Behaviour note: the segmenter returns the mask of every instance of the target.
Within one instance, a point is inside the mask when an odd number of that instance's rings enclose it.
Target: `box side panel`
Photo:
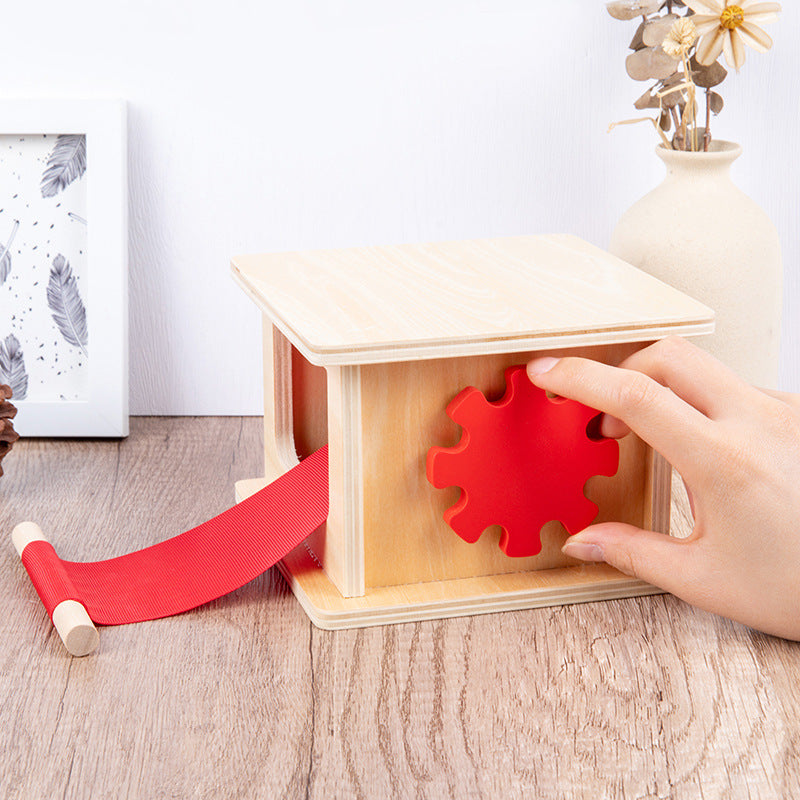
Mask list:
[[[292,400],[292,429],[296,454],[301,460],[328,443],[327,377],[325,368],[313,365],[300,354],[295,347],[291,347]]]
[[[364,577],[363,520],[364,507],[361,410],[361,367],[357,366],[329,367],[327,376],[330,510],[326,526],[326,540],[321,560],[327,573],[345,597],[362,596],[365,591]]]
[[[307,362],[281,333],[265,319],[264,329],[265,397],[265,446],[266,474],[282,474],[325,443],[329,444],[329,481],[332,501],[328,521],[304,541],[304,549],[344,596],[363,594],[363,553],[360,547],[360,528],[353,527],[352,501],[345,502],[351,482],[358,477],[351,460],[359,437],[352,435],[352,415],[358,408],[358,367],[331,368],[330,373]],[[353,531],[358,533],[358,553],[353,553]],[[358,566],[354,571],[350,562]]]
[[[285,362],[285,354],[288,343],[265,315],[262,319],[263,329],[263,370],[264,392],[264,429],[265,475],[273,474],[275,470],[286,471],[297,463],[290,437],[290,432],[287,428],[290,417],[285,398],[291,395],[291,386],[290,373]]]
[[[672,467],[666,459],[650,448],[649,455],[649,467],[647,473],[647,480],[644,528],[670,535],[672,488]]]
[[[437,490],[428,483],[425,471],[426,452],[433,446],[455,446],[462,430],[445,415],[445,406],[463,387],[476,385],[491,401],[504,394],[504,368],[525,362],[535,354],[531,352],[361,366],[365,585],[371,587],[456,579],[567,566],[579,563],[566,557],[559,551],[567,535],[560,523],[550,522],[542,529],[542,553],[530,558],[509,558],[498,548],[499,527],[488,528],[476,544],[465,543],[443,521],[444,511],[458,500],[459,488]],[[642,526],[646,515],[648,483],[649,448],[632,434],[621,442],[619,471],[614,478],[596,477],[586,483],[585,494],[602,508],[598,521],[615,519]],[[617,363],[642,343],[541,352],[535,355],[585,355],[609,363]]]

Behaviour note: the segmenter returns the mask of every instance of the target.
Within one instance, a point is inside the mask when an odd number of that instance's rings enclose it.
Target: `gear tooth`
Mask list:
[[[504,373],[505,389],[503,396],[492,405],[499,407],[505,406],[511,403],[519,393],[519,373],[521,368],[518,366],[507,367]]]
[[[585,528],[593,522],[599,511],[599,507],[594,503],[584,496],[581,496],[570,508],[559,516],[559,520],[564,526],[570,535],[577,533]]]
[[[523,531],[520,530],[510,531],[503,525],[499,545],[502,551],[509,557],[527,557],[536,555],[540,553],[542,549],[541,535],[541,525],[537,528],[532,524],[527,530]]]
[[[491,523],[487,522],[482,510],[476,510],[474,504],[470,504],[467,491],[462,488],[460,501],[445,512],[444,518],[448,525],[464,540],[469,543],[474,543],[479,539],[483,532]]]
[[[526,411],[533,414],[540,413],[539,410],[543,402],[548,402],[546,391],[534,385],[527,376],[527,370],[524,364],[507,368],[505,372],[506,390],[502,398],[493,405],[505,407],[516,401],[524,404]]]
[[[434,447],[429,450],[426,459],[426,472],[428,480],[435,488],[441,489],[455,485],[460,485],[460,475],[463,471],[459,466],[463,467],[463,453],[468,440],[468,436],[463,436],[461,442],[454,448]]]
[[[506,389],[506,394],[510,393],[515,394],[521,389],[526,389],[529,387],[537,389],[528,378],[525,365],[516,365],[506,369],[505,373]]]
[[[467,387],[454,398],[448,405],[446,410],[447,415],[455,422],[463,427],[467,424],[472,421],[475,415],[492,408],[484,396],[476,387]]]

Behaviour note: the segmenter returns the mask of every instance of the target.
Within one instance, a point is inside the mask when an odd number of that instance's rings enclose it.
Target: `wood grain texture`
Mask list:
[[[662,338],[669,333],[696,334],[713,331],[713,312],[705,306],[575,236],[548,235],[240,256],[232,260],[232,275],[250,297],[311,363],[322,365],[372,363],[505,352]]]
[[[663,596],[330,633],[314,629],[274,570],[228,597],[176,618],[102,630],[100,652],[83,660],[68,658],[8,541],[0,552],[3,658],[0,685],[0,796],[7,798],[205,798],[211,799],[428,797],[521,798],[781,798],[800,795],[800,646],[756,633]],[[133,419],[131,439],[121,443],[22,441],[0,481],[0,531],[29,516],[40,521],[63,556],[76,559],[108,557],[152,543],[202,521],[232,503],[232,481],[260,472],[263,456],[260,419]],[[679,495],[673,522],[676,532],[687,530],[688,510]]]
[[[455,535],[443,520],[444,511],[458,499],[458,488],[434,491],[425,475],[425,458],[430,446],[455,444],[461,431],[443,412],[456,392],[467,385],[477,386],[490,399],[500,398],[505,389],[504,369],[539,355],[581,355],[616,364],[641,346],[641,342],[569,349],[337,367],[320,368],[309,363],[265,317],[265,386],[267,437],[274,431],[274,443],[266,441],[266,479],[237,483],[237,500],[257,490],[296,463],[296,456],[329,442],[331,506],[327,524],[305,543],[313,566],[307,567],[303,559],[284,562],[284,572],[312,619],[325,629],[471,613],[483,605],[475,599],[485,597],[484,611],[569,602],[573,571],[567,570],[554,586],[540,587],[537,580],[464,582],[459,579],[569,566],[578,563],[560,553],[567,534],[560,522],[550,521],[542,530],[542,552],[531,558],[508,558],[498,547],[500,528],[494,525],[475,543],[468,544]],[[614,478],[594,477],[586,483],[585,494],[601,508],[596,521],[617,520],[668,532],[668,519],[652,515],[652,508],[669,507],[669,475],[654,479],[647,447],[633,435],[620,443],[620,466]],[[576,581],[576,600],[631,596],[653,591],[640,583],[602,577],[596,594],[589,593],[582,578]],[[273,469],[276,451],[281,451],[282,469]],[[400,586],[398,592],[371,590],[389,586]],[[364,603],[340,601],[365,595]],[[311,574],[322,567],[328,578]]]
[[[329,368],[327,372],[327,389],[330,509],[326,523],[324,550],[314,550],[328,574],[344,597],[364,595],[364,589],[363,484],[362,440],[365,435],[360,424],[361,390],[360,365]]]
[[[475,615],[656,594],[662,590],[643,581],[628,577],[606,565],[587,565],[503,573],[489,576],[368,588],[363,596],[343,597],[321,568],[314,554],[304,547],[297,547],[277,565],[313,623],[326,631]]]
[[[567,534],[560,522],[549,522],[542,532],[542,552],[529,558],[509,558],[499,548],[500,526],[492,526],[473,544],[460,540],[443,520],[444,511],[457,502],[461,489],[434,490],[427,479],[424,462],[431,446],[453,446],[461,439],[462,431],[443,411],[460,389],[475,385],[489,400],[498,400],[505,392],[505,369],[543,355],[580,355],[616,364],[642,345],[634,344],[577,349],[503,354],[413,362],[366,365],[362,367],[362,409],[364,480],[364,539],[367,588],[557,567],[578,563],[560,553]],[[586,495],[602,509],[597,521],[613,518],[643,526],[646,487],[647,447],[636,437],[628,437],[620,446],[620,468],[614,478],[594,477],[587,482]]]

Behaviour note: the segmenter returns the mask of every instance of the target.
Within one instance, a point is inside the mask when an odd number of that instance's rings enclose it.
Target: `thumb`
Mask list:
[[[612,522],[594,525],[568,538],[562,549],[565,555],[587,561],[607,563],[627,575],[638,578],[682,597],[693,594],[692,587],[696,565],[691,542],[673,538],[668,535],[638,528],[632,525]]]

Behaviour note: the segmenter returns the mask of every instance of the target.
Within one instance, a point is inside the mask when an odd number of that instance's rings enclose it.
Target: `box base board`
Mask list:
[[[605,564],[591,564],[561,568],[392,586],[368,588],[365,596],[344,598],[332,583],[307,547],[301,544],[279,563],[278,567],[301,605],[315,626],[326,630],[355,628],[568,604],[659,594],[662,590],[643,581],[631,578]],[[263,478],[236,482],[236,501],[239,502],[265,486],[269,481]]]

